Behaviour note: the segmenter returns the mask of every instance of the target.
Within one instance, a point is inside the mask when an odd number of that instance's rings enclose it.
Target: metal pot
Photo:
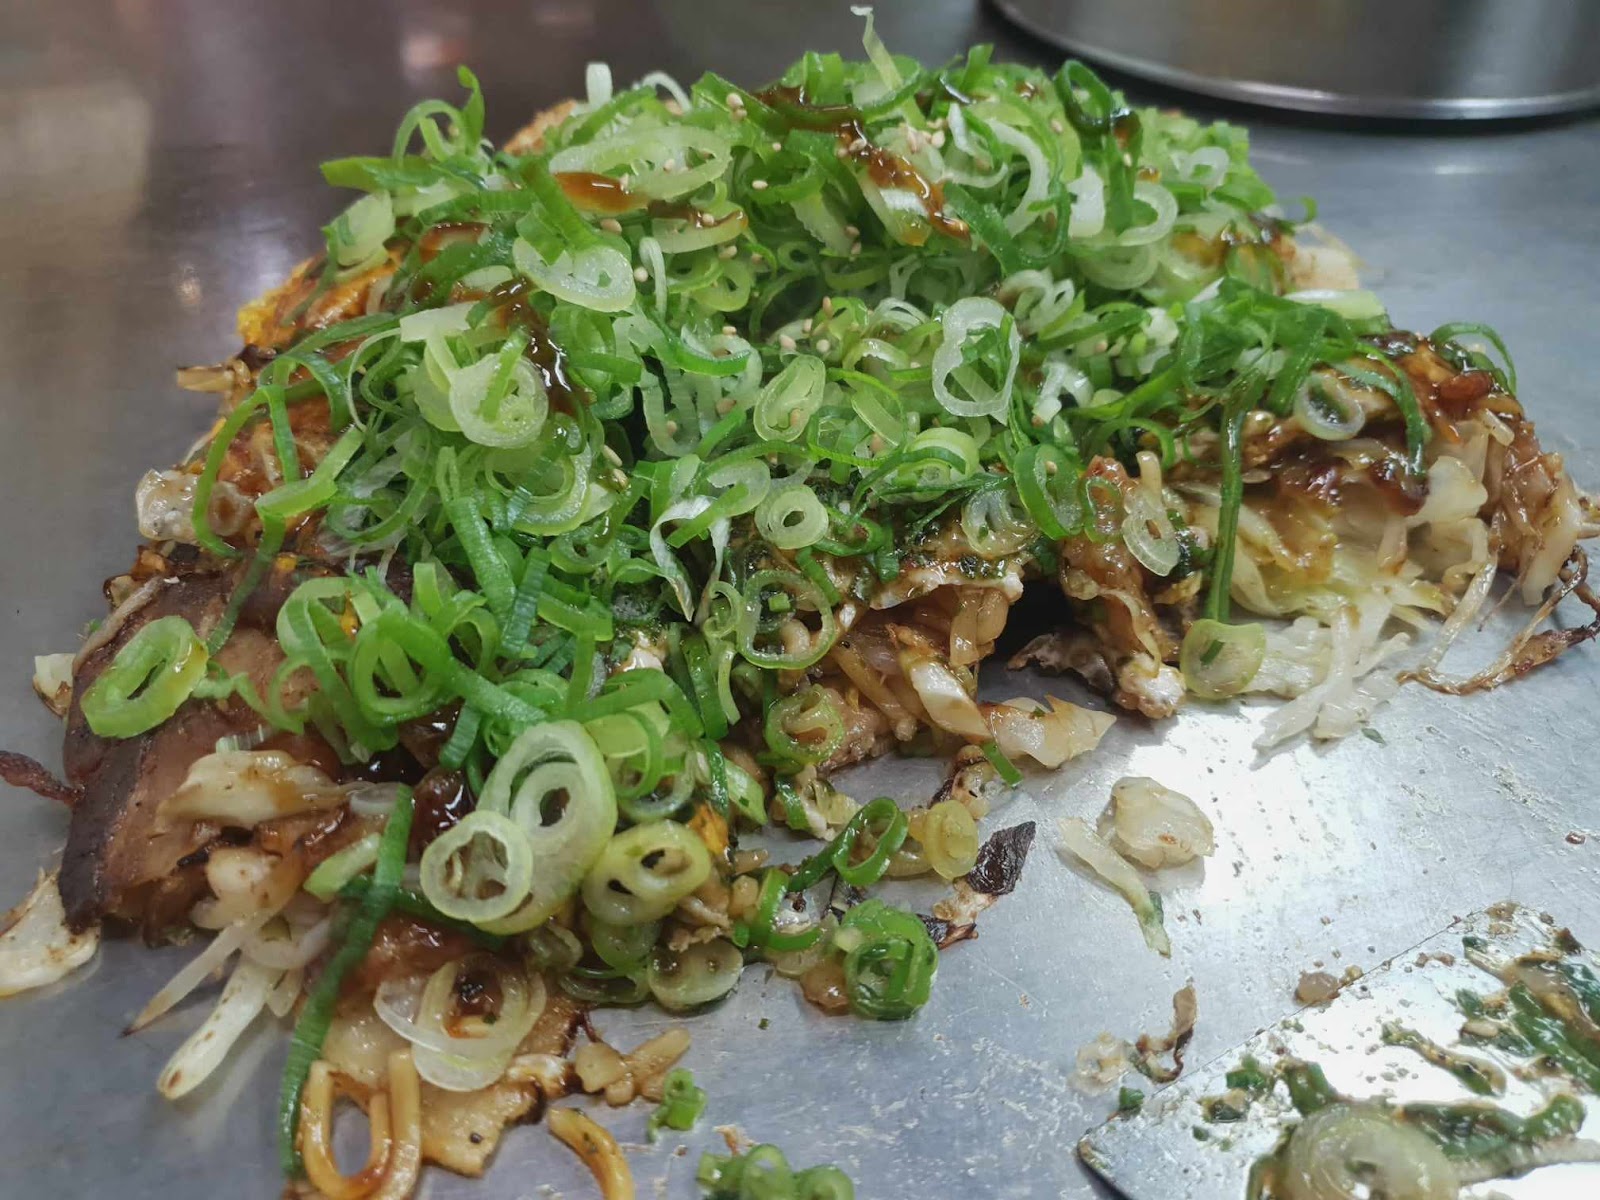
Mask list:
[[[1304,110],[1365,115],[1442,118],[1490,118],[1550,114],[1600,104],[1600,0],[994,0],[998,9],[1032,32],[1105,65],[1206,94]]]

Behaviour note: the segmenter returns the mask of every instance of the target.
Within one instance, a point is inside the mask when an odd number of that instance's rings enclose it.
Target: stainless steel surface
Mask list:
[[[1600,656],[1586,648],[1527,682],[1459,702],[1410,689],[1376,719],[1386,744],[1360,738],[1258,761],[1249,747],[1254,715],[1199,709],[1161,727],[1124,717],[1096,754],[1018,797],[993,823],[1039,818],[1042,833],[1019,890],[981,918],[982,937],[946,955],[931,1006],[903,1026],[824,1019],[756,968],[727,1007],[696,1022],[691,1063],[713,1098],[706,1128],[687,1140],[695,1153],[639,1152],[641,1196],[688,1200],[694,1157],[726,1122],[782,1144],[796,1161],[842,1161],[868,1200],[1101,1195],[1072,1149],[1109,1106],[1068,1086],[1075,1048],[1098,1032],[1161,1028],[1173,990],[1192,975],[1202,1010],[1191,1061],[1202,1063],[1288,1012],[1297,975],[1316,957],[1369,966],[1472,909],[1508,896],[1557,911],[1581,933],[1600,934],[1600,841],[1592,753]],[[769,76],[806,46],[858,52],[859,22],[844,8],[716,2],[323,6],[300,0],[264,5],[54,2],[0,15],[0,569],[7,619],[0,627],[0,741],[56,763],[59,732],[28,691],[32,654],[69,648],[85,621],[103,612],[96,584],[128,563],[135,538],[130,492],[145,467],[174,460],[209,419],[207,402],[172,389],[171,369],[233,349],[232,311],[309,253],[337,201],[318,180],[318,160],[386,145],[400,111],[418,96],[452,93],[458,59],[483,74],[496,137],[582,84],[582,63],[605,56],[623,79],[660,65],[684,77],[713,66],[750,82]],[[1327,223],[1361,249],[1398,319],[1424,329],[1461,315],[1493,322],[1518,352],[1524,397],[1580,479],[1600,483],[1600,412],[1591,345],[1600,284],[1600,123],[1473,137],[1309,131],[1266,118],[1255,123],[1258,163],[1286,197],[1317,194]],[[218,1085],[174,1107],[153,1092],[160,1065],[201,1016],[192,1008],[134,1039],[118,1031],[186,954],[115,943],[88,974],[48,993],[1,1003],[0,1197],[114,1195],[129,1200],[275,1194],[271,1112],[284,1035],[264,1026]],[[1098,811],[1114,778],[1149,773],[1196,796],[1219,826],[1216,858],[1164,881],[1175,951],[1170,963],[1145,951],[1126,906],[1052,854],[1053,818]],[[483,1182],[431,1175],[425,1196],[497,1199],[594,1195],[569,1154],[535,1126],[511,1132]],[[879,6],[880,28],[892,47],[935,60],[988,38],[1010,57],[1047,57],[966,0]],[[17,897],[64,837],[63,812],[0,786],[0,882]],[[933,771],[894,763],[877,780],[911,796]],[[1043,686],[992,668],[985,686],[1000,696]],[[601,1019],[620,1038],[663,1019],[642,1013]],[[639,1143],[642,1111],[601,1115]]]
[[[1331,1084],[1347,1098],[1454,1104],[1480,1100],[1446,1071],[1427,1064],[1414,1050],[1382,1044],[1380,1035],[1385,1022],[1398,1022],[1447,1050],[1455,1048],[1464,1016],[1453,1000],[1459,988],[1487,996],[1502,985],[1462,956],[1462,937],[1471,934],[1488,940],[1496,953],[1512,957],[1547,946],[1551,927],[1525,908],[1511,920],[1479,911],[1402,953],[1345,990],[1328,1005],[1307,1008],[1292,1019],[1258,1035],[1154,1096],[1136,1117],[1113,1119],[1083,1139],[1082,1156],[1131,1200],[1241,1200],[1252,1163],[1275,1148],[1283,1131],[1299,1119],[1281,1089],[1251,1107],[1249,1118],[1234,1124],[1208,1122],[1202,1101],[1227,1092],[1224,1076],[1248,1054],[1269,1070],[1285,1057],[1320,1064]],[[1547,1167],[1518,1180],[1499,1180],[1469,1189],[1466,1196],[1512,1200],[1580,1200],[1600,1192],[1600,1164]],[[1524,1117],[1547,1101],[1546,1079],[1535,1082],[1514,1073],[1528,1061],[1473,1047],[1471,1057],[1498,1064],[1507,1075],[1506,1094],[1489,1101]],[[1580,1136],[1600,1135],[1600,1112],[1592,1104]],[[1587,952],[1580,958],[1593,968],[1597,958]]]
[[[994,0],[997,7],[1030,31],[1101,64],[1208,95],[1302,110],[1384,116],[1456,118],[1502,118],[1572,111],[1600,104],[1600,63],[1591,51],[1600,40],[1600,6],[1589,0],[1317,0],[1291,4],[1278,0]]]

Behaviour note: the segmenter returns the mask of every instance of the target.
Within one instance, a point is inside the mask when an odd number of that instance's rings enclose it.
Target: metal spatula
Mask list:
[[[1495,997],[1507,988],[1485,965],[1506,964],[1535,951],[1595,970],[1597,962],[1548,917],[1507,903],[1466,917],[1348,986],[1332,1001],[1302,1010],[1154,1095],[1137,1114],[1115,1117],[1083,1138],[1078,1149],[1085,1163],[1131,1200],[1245,1200],[1253,1166],[1274,1152],[1302,1119],[1281,1080],[1264,1097],[1230,1086],[1250,1077],[1251,1066],[1269,1078],[1291,1061],[1318,1065],[1335,1091],[1353,1100],[1382,1098],[1395,1104],[1487,1102],[1524,1118],[1564,1091],[1580,1099],[1587,1111],[1578,1138],[1600,1139],[1600,1099],[1511,1036],[1494,1039],[1494,1011],[1474,1022],[1472,997]],[[1527,1200],[1592,1200],[1600,1194],[1600,1162],[1541,1167],[1521,1177],[1463,1187],[1461,1197]],[[1500,1094],[1476,1094],[1463,1080],[1473,1081],[1480,1092],[1501,1087]]]

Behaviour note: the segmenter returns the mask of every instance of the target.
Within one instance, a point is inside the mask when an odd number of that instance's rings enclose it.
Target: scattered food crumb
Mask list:
[[[1341,987],[1339,979],[1326,971],[1302,972],[1295,994],[1296,1000],[1303,1004],[1320,1004],[1332,1000],[1338,993]]]
[[[1567,834],[1565,839],[1570,845],[1579,846],[1585,844],[1587,840],[1587,834],[1581,831],[1572,831]]]
[[[1136,1042],[1137,1056],[1132,1064],[1144,1075],[1156,1083],[1168,1083],[1178,1078],[1183,1071],[1185,1051],[1192,1037],[1198,1013],[1196,993],[1192,979],[1173,995],[1173,1020],[1170,1032],[1159,1038],[1143,1033]],[[1160,1063],[1160,1057],[1170,1053],[1174,1064],[1169,1068]]]
[[[737,1155],[743,1154],[755,1144],[746,1132],[736,1125],[719,1125],[713,1127],[714,1131],[721,1135],[730,1153]]]
[[[1096,1094],[1108,1090],[1119,1082],[1130,1067],[1130,1048],[1127,1043],[1114,1037],[1108,1032],[1103,1031],[1091,1041],[1080,1047],[1076,1053],[1076,1068],[1070,1079],[1071,1083],[1081,1091],[1090,1094]]]

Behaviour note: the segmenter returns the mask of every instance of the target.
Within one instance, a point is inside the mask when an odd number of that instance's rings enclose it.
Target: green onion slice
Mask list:
[[[208,659],[207,651],[189,622],[177,615],[167,615],[140,627],[87,689],[80,703],[86,722],[97,735],[110,738],[129,738],[150,730],[172,716],[196,688],[204,676]]]

